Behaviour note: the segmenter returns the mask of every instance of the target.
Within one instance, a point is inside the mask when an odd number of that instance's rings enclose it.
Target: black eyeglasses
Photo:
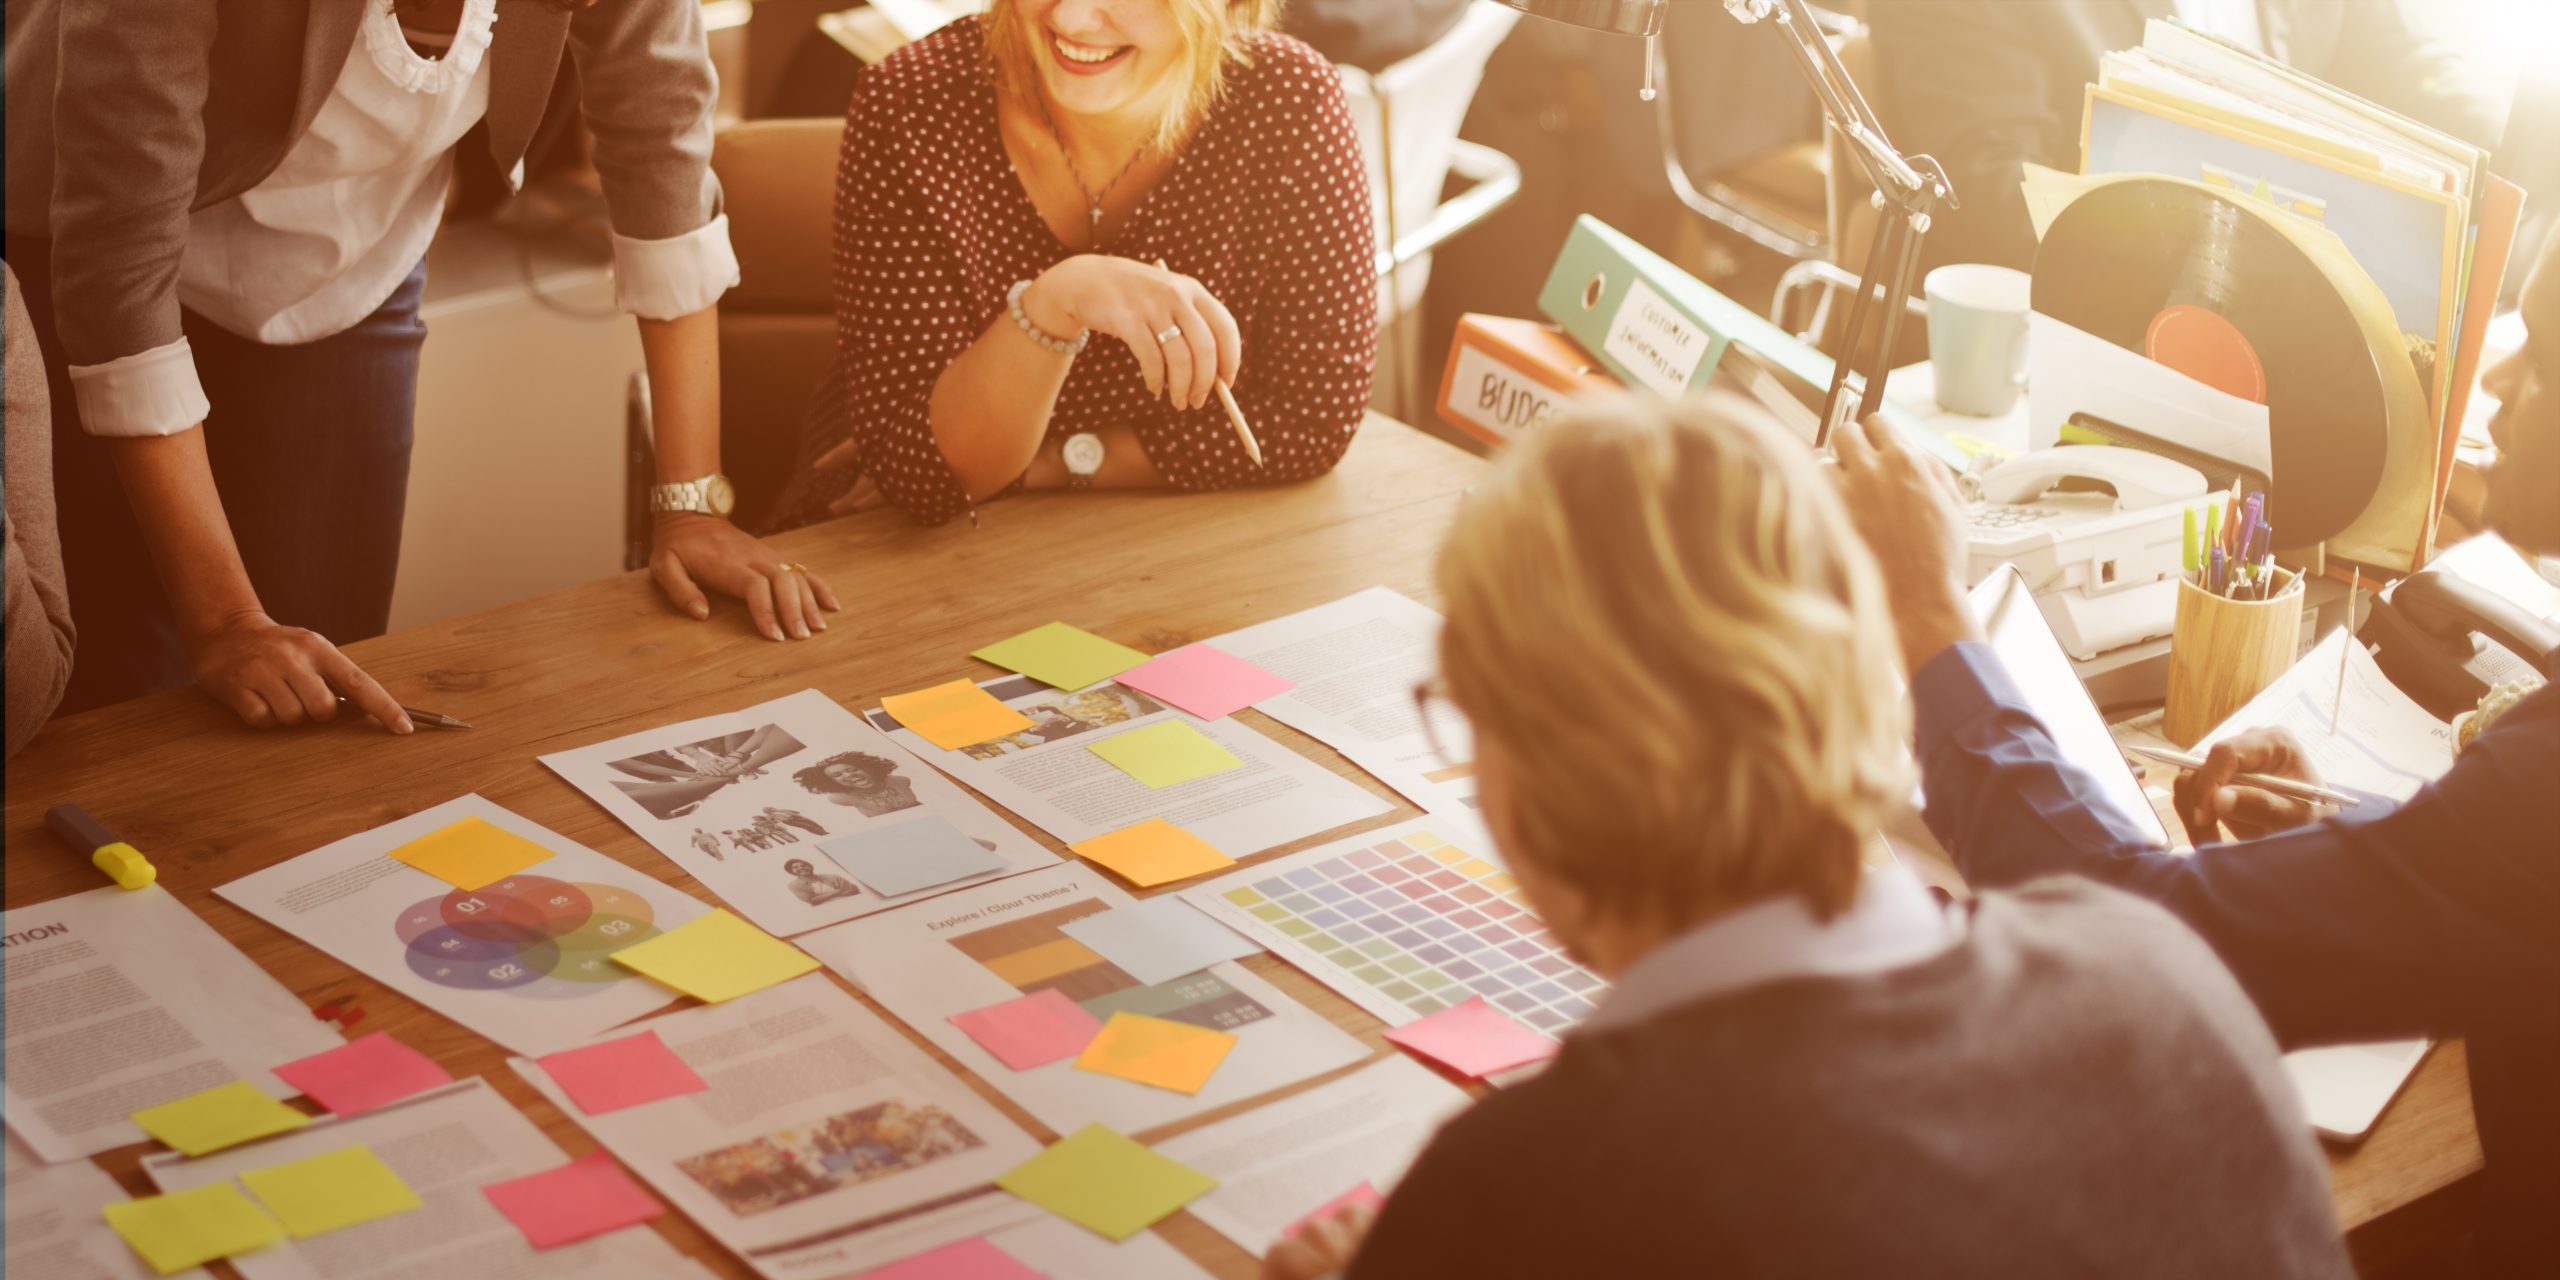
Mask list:
[[[1450,696],[1445,681],[1437,674],[1416,684],[1412,691],[1415,710],[1430,754],[1440,768],[1453,768],[1471,763],[1472,754],[1453,751],[1448,744],[1453,740],[1469,741],[1466,716]]]

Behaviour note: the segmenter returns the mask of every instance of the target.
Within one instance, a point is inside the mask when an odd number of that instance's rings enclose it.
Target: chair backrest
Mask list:
[[[1373,74],[1348,66],[1339,68],[1370,180],[1374,227],[1381,250],[1391,247],[1394,235],[1423,227],[1440,201],[1458,132],[1482,78],[1487,61],[1521,14],[1489,0],[1477,0],[1455,26],[1431,45]],[[1392,319],[1398,288],[1405,308],[1418,305],[1427,280],[1428,260],[1408,264],[1392,287],[1381,288],[1382,318]]]
[[[843,128],[840,118],[758,120],[727,126],[716,137],[712,166],[723,188],[732,241],[740,263],[741,283],[722,299],[719,334],[724,467],[738,493],[736,517],[741,527],[758,528],[791,474],[804,407],[834,358],[834,317],[830,260],[834,177]]]

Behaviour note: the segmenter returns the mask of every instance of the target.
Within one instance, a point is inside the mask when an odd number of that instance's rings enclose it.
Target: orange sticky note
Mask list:
[[[1149,887],[1233,866],[1235,861],[1201,838],[1159,817],[1069,846],[1076,853],[1115,872],[1139,887]]]
[[[943,750],[955,750],[1031,729],[1033,724],[1028,718],[992,697],[970,680],[961,679],[914,692],[884,697],[881,706],[890,716]]]
[[[473,815],[390,850],[391,857],[466,891],[478,890],[552,857],[552,850]]]
[[[1123,1011],[1115,1012],[1099,1034],[1076,1059],[1077,1068],[1185,1094],[1197,1094],[1237,1043],[1237,1036],[1188,1024]]]

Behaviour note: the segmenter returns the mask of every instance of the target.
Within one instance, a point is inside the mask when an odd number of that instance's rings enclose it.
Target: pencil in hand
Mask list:
[[[1219,377],[1214,384],[1217,397],[1249,458],[1258,469],[1264,465],[1264,458],[1257,439],[1247,422],[1225,378]],[[1161,270],[1170,270],[1165,260],[1159,257],[1153,264]]]

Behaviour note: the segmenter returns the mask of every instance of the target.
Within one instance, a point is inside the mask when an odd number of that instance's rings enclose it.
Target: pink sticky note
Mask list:
[[[855,1280],[1040,1280],[1042,1276],[982,1237],[961,1241],[859,1275]]]
[[[1510,1019],[1479,996],[1386,1032],[1387,1039],[1475,1079],[1550,1057],[1559,1051],[1560,1045]]]
[[[383,1032],[375,1032],[335,1048],[273,1068],[273,1074],[338,1116],[353,1116],[452,1081],[453,1077],[436,1062]]]
[[[1021,1071],[1080,1055],[1101,1031],[1102,1022],[1052,987],[1033,994],[949,1017],[950,1021],[1010,1069]]]
[[[1283,1229],[1280,1237],[1284,1241],[1292,1239],[1311,1224],[1326,1218],[1343,1209],[1356,1205],[1362,1205],[1374,1210],[1382,1208],[1385,1202],[1370,1182],[1364,1180],[1355,1187],[1320,1206]]]
[[[536,1061],[583,1112],[595,1115],[708,1089],[704,1081],[650,1030],[594,1045],[543,1056]]]
[[[647,1221],[663,1213],[666,1207],[641,1187],[604,1151],[598,1151],[541,1173],[483,1186],[483,1192],[500,1212],[512,1221],[536,1250],[546,1250]]]
[[[1206,644],[1194,644],[1162,655],[1117,677],[1119,683],[1164,700],[1200,719],[1217,719],[1295,687],[1293,682]]]

